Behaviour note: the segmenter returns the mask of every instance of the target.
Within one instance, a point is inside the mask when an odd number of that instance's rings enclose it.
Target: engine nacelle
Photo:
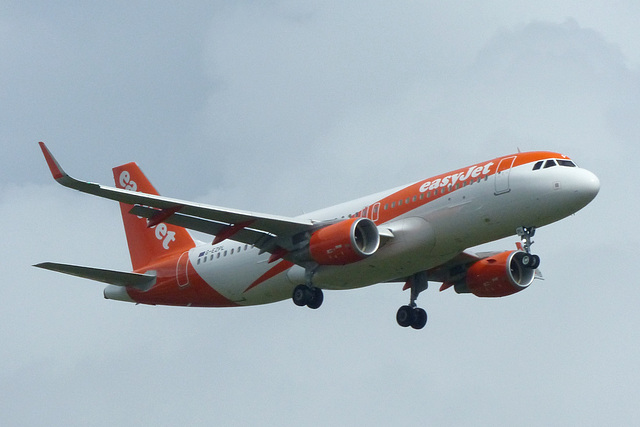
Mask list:
[[[506,251],[490,257],[485,258],[476,262],[470,266],[466,274],[464,281],[456,284],[454,289],[459,293],[466,293],[470,292],[479,297],[501,297],[513,294],[527,288],[533,281],[535,277],[535,269],[530,268],[523,265],[522,258],[527,254],[522,251]]]
[[[315,231],[311,236],[309,243],[309,250],[311,258],[320,265],[343,265],[359,261],[375,253],[380,243],[380,237],[377,227],[373,221],[367,218],[351,218]]]

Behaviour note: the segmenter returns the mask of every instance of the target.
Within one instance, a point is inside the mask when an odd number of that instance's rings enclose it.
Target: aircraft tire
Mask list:
[[[292,295],[292,299],[295,305],[300,306],[304,306],[308,304],[310,299],[311,293],[310,289],[305,285],[299,285],[295,287]]]
[[[538,255],[534,255],[532,256],[532,260],[531,267],[529,268],[535,269],[539,267],[540,265],[540,258]]]
[[[404,305],[399,308],[396,315],[396,319],[398,324],[402,327],[407,327],[411,325],[414,321],[415,317],[415,313],[414,308],[408,305]]]
[[[322,305],[323,301],[323,293],[322,289],[313,287],[315,288],[311,289],[309,293],[310,297],[306,305],[311,309],[317,309]]]
[[[415,316],[414,320],[411,324],[412,328],[417,330],[421,329],[426,325],[427,321],[427,314],[425,310],[421,308],[415,308],[414,311],[414,316]]]

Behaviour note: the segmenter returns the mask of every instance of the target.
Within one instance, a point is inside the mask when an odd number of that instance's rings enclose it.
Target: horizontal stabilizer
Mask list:
[[[118,286],[135,288],[141,291],[147,291],[155,284],[156,278],[156,274],[142,274],[102,269],[80,266],[65,264],[47,262],[34,265],[36,267],[97,281]]]

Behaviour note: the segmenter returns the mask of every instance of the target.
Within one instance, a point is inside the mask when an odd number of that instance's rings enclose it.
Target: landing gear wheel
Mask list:
[[[322,305],[323,301],[323,291],[319,288],[311,288],[306,285],[299,285],[294,288],[292,296],[293,303],[299,306],[307,306],[312,309],[317,309]]]
[[[292,296],[293,303],[299,306],[303,306],[307,305],[310,298],[311,292],[309,288],[305,285],[299,285],[294,288]]]
[[[413,324],[415,320],[415,312],[414,308],[408,305],[400,307],[397,312],[396,319],[398,324],[402,327],[407,327]]]
[[[323,293],[322,289],[318,288],[312,288],[309,293],[310,297],[306,305],[311,309],[315,309],[319,308],[322,304],[323,300]]]
[[[540,257],[536,255],[532,255],[532,262],[530,268],[535,269],[539,267],[540,265]]]
[[[427,321],[427,314],[425,310],[421,308],[415,308],[414,311],[414,320],[411,324],[412,328],[417,330],[421,329],[426,325]]]
[[[528,254],[530,253],[526,253],[522,255],[521,262],[524,267],[531,269],[535,269],[539,267],[540,263],[540,257],[536,255]]]
[[[421,329],[426,325],[427,321],[427,314],[425,310],[421,308],[413,307],[406,305],[399,308],[396,317],[398,324],[402,327],[407,327],[411,326],[412,328],[417,330]]]

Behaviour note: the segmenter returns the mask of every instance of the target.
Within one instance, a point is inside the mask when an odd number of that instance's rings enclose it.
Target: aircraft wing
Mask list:
[[[292,218],[230,209],[122,189],[79,180],[68,175],[59,165],[44,143],[39,142],[41,148],[54,179],[62,185],[82,192],[113,200],[134,206],[131,213],[148,218],[152,224],[166,222],[214,235],[227,234],[234,239],[249,244],[254,244],[268,252],[273,246],[274,237],[290,237],[314,228],[314,222],[309,220],[298,220]]]

